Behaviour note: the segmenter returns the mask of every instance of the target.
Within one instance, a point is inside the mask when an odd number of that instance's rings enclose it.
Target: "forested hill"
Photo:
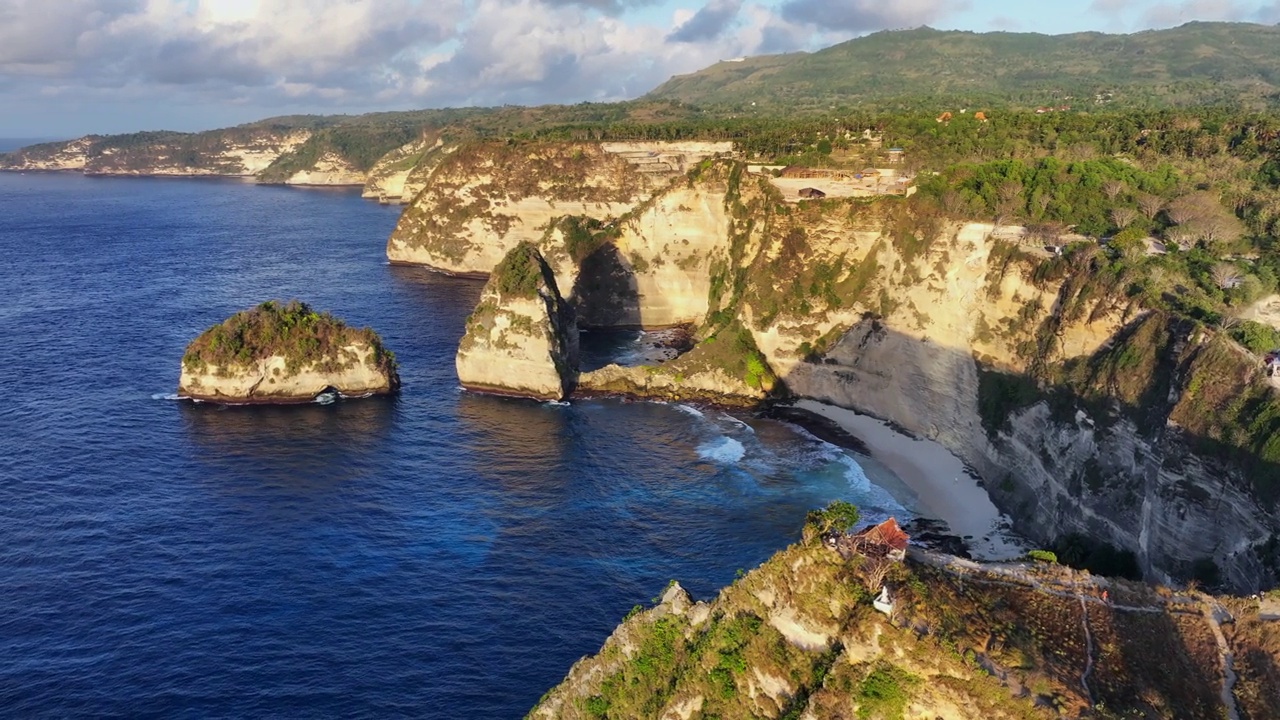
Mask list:
[[[1071,106],[1077,110],[1104,104],[1124,108],[1178,107],[1209,104],[1242,105],[1253,110],[1280,106],[1280,26],[1194,22],[1177,28],[1124,35],[1085,33],[1052,36],[1031,33],[938,31],[929,28],[879,32],[816,52],[755,57],[721,62],[696,73],[674,77],[646,97],[701,104],[764,112],[784,106],[793,110],[841,108],[862,105],[941,108],[991,106],[1031,108]]]

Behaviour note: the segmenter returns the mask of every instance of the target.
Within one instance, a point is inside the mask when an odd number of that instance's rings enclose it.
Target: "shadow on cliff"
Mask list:
[[[1275,528],[1271,499],[1259,494],[1258,479],[1280,472],[1280,465],[1248,452],[1230,451],[1222,440],[1198,436],[1183,428],[1168,429],[1165,422],[1190,378],[1184,361],[1172,358],[1185,348],[1173,323],[1165,330],[1133,324],[1091,357],[1077,360],[1048,383],[978,362],[968,348],[948,347],[931,338],[919,339],[891,329],[869,315],[849,329],[824,352],[811,354],[781,376],[784,386],[794,394],[836,404],[887,420],[910,433],[938,440],[976,469],[998,509],[1014,518],[1016,529],[1046,547],[1073,531],[1120,548],[1135,550],[1145,499],[1158,500],[1162,514],[1177,513],[1179,523],[1193,523],[1204,532],[1172,534],[1152,528],[1150,557],[1157,569],[1182,579],[1196,575],[1215,558],[1222,564],[1222,585],[1248,593],[1274,584],[1277,568],[1258,551]],[[1038,486],[1034,475],[1052,476],[1070,494],[1071,502]],[[1230,513],[1232,496],[1247,498],[1256,511],[1245,516]],[[1255,549],[1225,556],[1223,549],[1247,538]],[[1042,402],[1047,409],[1031,416],[1025,413]],[[1157,454],[1147,467],[1147,447]],[[1088,458],[1080,454],[1096,442]]]
[[[1095,662],[1090,682],[1096,702],[1109,709],[1144,717],[1174,716],[1192,718],[1220,718],[1219,670],[1218,651],[1207,622],[1198,609],[1173,617],[1168,611],[1161,613],[1119,611],[1089,603],[1089,620]]]
[[[635,270],[630,262],[613,243],[608,241],[581,261],[579,273],[569,296],[577,309],[579,327],[585,329],[641,329],[643,325],[638,287]]]

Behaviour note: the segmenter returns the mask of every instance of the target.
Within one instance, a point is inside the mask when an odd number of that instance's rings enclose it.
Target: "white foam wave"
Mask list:
[[[151,399],[155,400],[172,401],[180,401],[185,399],[175,393],[158,393],[151,395]]]
[[[840,451],[835,461],[844,467],[844,476],[850,487],[861,500],[860,504],[881,510],[886,516],[893,515],[904,522],[912,517],[911,513],[886,490],[878,485],[874,484],[857,461]]]
[[[704,413],[697,409],[691,406],[677,403],[676,408],[681,411],[694,417],[701,418],[705,417]]]
[[[741,442],[732,438],[723,436],[701,444],[696,450],[702,459],[724,464],[733,464],[738,462],[745,456],[745,448]]]
[[[567,401],[561,401],[549,400],[544,402],[545,405],[552,406],[563,407],[567,407],[571,405],[571,403]]]
[[[339,394],[335,392],[325,392],[317,395],[313,400],[314,404],[327,405],[334,403],[338,399]]]

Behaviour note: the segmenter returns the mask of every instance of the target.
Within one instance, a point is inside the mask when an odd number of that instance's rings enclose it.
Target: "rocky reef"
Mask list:
[[[562,400],[573,390],[578,378],[579,339],[574,310],[561,296],[554,275],[542,255],[532,244],[524,242],[512,249],[494,270],[484,289],[479,304],[467,320],[466,331],[456,354],[456,369],[462,385],[467,389],[548,400]]]
[[[183,358],[178,393],[182,397],[202,401],[235,404],[264,403],[282,404],[311,402],[324,393],[334,392],[349,397],[388,394],[400,388],[395,358],[371,329],[353,329],[327,313],[317,313],[304,303],[268,301],[253,309],[240,312],[201,334],[188,347]]]
[[[1265,690],[1280,659],[1280,623],[1263,621],[1259,602],[1156,590],[1143,584],[1097,578],[1048,563],[981,564],[914,548],[904,564],[887,564],[883,558],[843,552],[816,540],[787,548],[707,601],[695,602],[674,580],[653,608],[636,607],[593,656],[582,658],[530,713],[529,718],[863,718],[956,719],[1092,717],[1196,718],[1273,717],[1280,709],[1280,699]],[[888,593],[878,611],[871,601],[883,586]]]

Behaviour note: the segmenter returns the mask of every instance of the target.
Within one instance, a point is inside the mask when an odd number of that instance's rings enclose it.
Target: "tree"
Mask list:
[[[1158,196],[1144,193],[1137,196],[1137,201],[1138,205],[1143,214],[1150,220],[1154,221],[1164,207],[1164,200]]]
[[[1105,181],[1102,189],[1109,199],[1114,201],[1125,189],[1125,185],[1123,181],[1116,179]]]
[[[1118,230],[1122,230],[1130,226],[1137,218],[1139,213],[1133,208],[1127,207],[1116,207],[1111,210],[1111,217],[1113,222]]]
[[[1211,269],[1211,276],[1215,284],[1222,289],[1231,289],[1237,287],[1242,280],[1242,275],[1237,267],[1229,263],[1216,263]]]
[[[814,528],[817,532],[819,537],[828,535],[834,532],[847,532],[857,524],[860,518],[860,512],[857,506],[846,501],[838,500],[832,500],[825,509],[811,511],[808,515],[806,524]]]

